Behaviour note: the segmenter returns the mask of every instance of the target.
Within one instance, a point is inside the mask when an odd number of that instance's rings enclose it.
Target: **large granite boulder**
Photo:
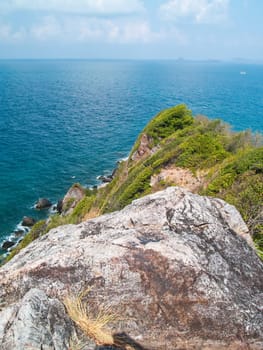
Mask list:
[[[4,308],[0,316],[1,321],[10,308],[18,307],[28,291],[36,287],[40,289],[49,297],[61,299],[69,293],[90,289],[90,298],[93,310],[100,310],[101,305],[110,304],[112,309],[123,317],[111,332],[125,332],[148,349],[164,350],[185,349],[221,349],[251,349],[258,350],[263,348],[263,265],[256,254],[246,226],[236,209],[222,200],[196,195],[176,186],[135,201],[121,211],[102,216],[77,225],[66,225],[52,230],[32,243],[0,269],[0,299]],[[10,349],[1,345],[6,338],[9,324],[2,321],[0,335],[0,349]],[[8,335],[14,344],[17,340],[11,331]],[[61,312],[62,322],[66,322],[67,318]],[[60,344],[55,349],[67,349]],[[68,325],[65,330],[67,335],[69,331]]]

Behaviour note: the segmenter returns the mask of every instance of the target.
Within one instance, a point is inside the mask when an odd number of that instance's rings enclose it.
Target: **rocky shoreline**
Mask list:
[[[47,215],[45,219],[47,222],[51,216],[55,214],[69,213],[70,210],[64,210],[68,201],[74,198],[74,201],[70,205],[68,209],[72,210],[77,203],[83,198],[84,194],[83,190],[85,187],[79,184],[73,183],[62,199],[59,199],[56,203],[52,203],[48,198],[40,198],[35,202],[33,206],[35,210],[40,211],[47,211]],[[28,234],[32,228],[38,221],[32,216],[24,216],[13,232],[5,239],[0,243],[0,265],[12,251],[22,241],[26,234]],[[97,180],[100,181],[100,184],[94,185],[93,184],[92,189],[104,187],[114,179],[114,175],[116,171],[118,165],[121,160],[118,160],[114,169],[111,174],[105,175],[101,175],[97,176]],[[78,187],[79,191],[76,190]]]

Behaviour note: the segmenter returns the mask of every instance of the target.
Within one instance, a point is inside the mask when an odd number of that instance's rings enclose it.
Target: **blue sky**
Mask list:
[[[173,59],[181,57],[187,59],[220,59],[224,60],[245,59],[263,62],[263,0],[257,0],[83,0],[0,0],[0,58],[120,58],[143,59]]]

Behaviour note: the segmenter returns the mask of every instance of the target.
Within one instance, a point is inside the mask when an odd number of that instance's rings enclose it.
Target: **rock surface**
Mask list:
[[[71,334],[73,331],[73,327],[72,323],[66,314],[63,305],[59,300],[48,298],[43,291],[36,289],[31,289],[20,302],[7,308],[1,313],[0,324],[0,348],[5,350],[24,349],[22,350],[31,349],[29,350],[38,349],[48,350],[59,349],[68,349]]]
[[[98,177],[98,181],[99,180],[103,183],[109,183],[113,180],[113,176],[112,175],[108,175],[104,176],[105,175],[101,175]]]
[[[9,249],[10,248],[15,245],[15,242],[9,241],[5,241],[2,245],[2,249],[5,250]]]
[[[22,222],[22,226],[26,226],[28,227],[33,226],[36,222],[36,220],[34,218],[26,216],[24,216]]]
[[[7,337],[16,345],[17,339],[12,332],[8,333],[8,317],[14,308],[19,309],[31,288],[39,288],[49,297],[61,299],[67,293],[90,288],[89,299],[93,310],[99,310],[102,304],[110,304],[114,311],[123,316],[115,326],[113,333],[123,331],[148,349],[164,350],[185,349],[219,350],[226,349],[250,349],[259,350],[263,348],[263,265],[253,250],[253,244],[245,224],[236,209],[219,199],[198,196],[178,187],[173,187],[135,201],[121,211],[105,215],[77,225],[66,225],[52,230],[46,235],[33,242],[10,261],[0,269],[0,299],[6,305],[14,305],[4,309],[0,315],[0,348],[10,350],[2,345]],[[62,312],[59,317],[63,324],[67,324],[67,317]],[[71,327],[65,326],[65,340]],[[55,349],[68,349],[60,343]]]
[[[23,230],[18,229],[15,231],[14,232],[15,237],[20,237],[26,232]]]
[[[133,161],[137,161],[146,158],[149,154],[153,154],[155,150],[150,147],[150,143],[151,144],[153,140],[150,138],[149,138],[147,134],[143,133],[140,138],[140,142],[138,148],[133,154],[131,157],[131,158]]]
[[[66,194],[63,199],[61,204],[61,208],[58,209],[58,211],[65,215],[71,213],[77,204],[85,195],[85,190],[78,184],[73,184]]]
[[[49,199],[44,198],[40,198],[37,202],[35,206],[35,208],[40,210],[42,209],[46,209],[51,207],[52,205],[51,201],[47,200]]]

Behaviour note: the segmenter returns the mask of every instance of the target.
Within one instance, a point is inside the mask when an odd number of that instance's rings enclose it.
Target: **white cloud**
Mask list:
[[[138,20],[130,21],[118,19],[89,18],[81,17],[63,17],[45,16],[41,22],[34,25],[29,29],[29,35],[37,40],[57,40],[65,42],[90,42],[94,41],[99,42],[122,43],[144,43],[156,41],[162,37],[163,33],[159,32],[154,32],[146,20]]]
[[[142,12],[144,9],[143,2],[140,0],[1,0],[0,5],[0,13],[8,11],[10,12],[20,10],[46,11],[53,12],[88,14],[106,15],[113,14],[126,14]]]
[[[157,41],[162,37],[162,32],[156,32],[152,31],[148,22],[146,21],[136,21],[134,22],[126,23],[121,26],[114,26],[109,34],[109,39],[112,41],[116,41],[122,43],[131,43],[142,42],[147,43]]]
[[[48,17],[44,17],[42,23],[41,23],[37,25],[33,25],[30,30],[30,34],[35,38],[41,40],[45,40],[59,37],[62,33],[62,29],[60,24],[59,23],[55,18],[51,16],[46,16]]]
[[[24,28],[20,28],[17,30],[13,30],[11,26],[6,24],[0,24],[0,43],[3,42],[16,42],[20,41],[24,39],[26,35],[26,32]]]
[[[170,0],[164,4],[160,6],[160,10],[161,14],[164,19],[172,20],[176,20],[187,17],[187,18],[194,19],[195,22],[200,23],[213,23],[221,21],[225,19],[227,15],[229,0]]]
[[[11,30],[10,26],[8,25],[3,24],[1,25],[0,26],[0,40],[5,40],[10,38]]]
[[[170,42],[172,43],[176,43],[182,46],[186,46],[190,44],[188,35],[177,28],[175,27],[172,28],[166,31],[166,37],[169,38]]]

